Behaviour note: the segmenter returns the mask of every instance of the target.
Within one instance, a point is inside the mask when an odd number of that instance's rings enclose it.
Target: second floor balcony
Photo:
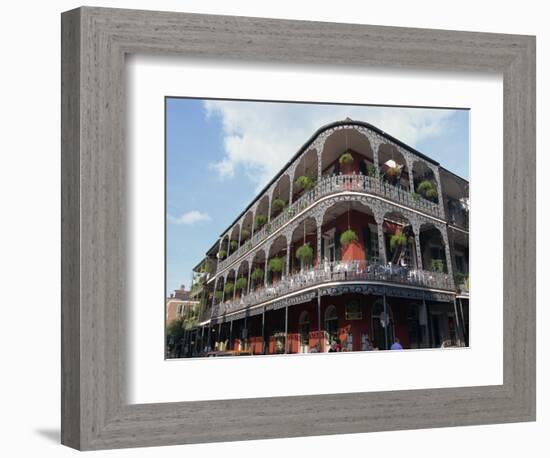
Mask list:
[[[228,301],[224,301],[214,306],[212,317],[217,317],[261,304],[316,287],[330,286],[334,284],[381,283],[392,285],[397,285],[426,288],[443,291],[454,291],[454,285],[450,276],[445,273],[422,270],[410,267],[396,266],[389,264],[384,265],[374,261],[339,261],[335,262],[325,262],[318,267],[306,269],[287,276],[276,282],[259,287],[240,297]]]

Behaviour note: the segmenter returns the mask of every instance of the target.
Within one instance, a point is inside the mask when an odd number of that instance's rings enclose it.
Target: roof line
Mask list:
[[[236,217],[220,235],[220,238],[224,236],[227,231],[232,227],[269,188],[284,172],[315,140],[321,133],[331,128],[346,125],[355,125],[365,127],[383,136],[394,143],[408,150],[418,156],[430,162],[435,165],[441,165],[436,161],[375,126],[367,122],[355,120],[344,120],[330,123],[321,127],[310,137],[281,169],[251,201],[247,207]],[[207,252],[215,248],[217,241],[212,246]]]

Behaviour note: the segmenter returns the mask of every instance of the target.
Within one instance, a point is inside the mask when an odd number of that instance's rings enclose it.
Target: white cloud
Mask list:
[[[217,172],[221,179],[233,177],[236,169],[241,168],[258,189],[262,188],[284,165],[312,135],[319,127],[332,122],[349,118],[370,123],[410,145],[414,147],[419,141],[444,134],[448,126],[447,120],[452,114],[451,110],[370,107],[325,105],[243,102],[227,101],[204,101],[207,117],[216,116],[220,118],[223,128],[225,156],[217,162],[210,163],[209,167]]]
[[[208,214],[197,210],[195,210],[184,213],[178,217],[176,217],[169,215],[168,218],[171,221],[176,224],[188,225],[192,225],[201,222],[208,221],[211,219]]]

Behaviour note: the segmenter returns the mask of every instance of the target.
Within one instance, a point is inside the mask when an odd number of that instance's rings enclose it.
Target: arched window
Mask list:
[[[310,323],[310,319],[309,315],[307,311],[303,311],[300,315],[299,320],[299,353],[309,353],[309,343]]]
[[[372,336],[373,346],[382,350],[389,349],[394,339],[394,325],[393,314],[390,306],[387,303],[387,316],[385,315],[383,301],[378,299],[373,305],[372,314]]]

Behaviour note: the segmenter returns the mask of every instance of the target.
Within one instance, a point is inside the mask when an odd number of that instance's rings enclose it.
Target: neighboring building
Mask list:
[[[259,354],[327,351],[336,342],[344,350],[388,349],[397,336],[405,349],[468,345],[469,183],[440,166],[437,162],[369,124],[347,119],[320,128],[224,232],[195,269],[197,275],[202,305],[200,323],[193,329],[197,354],[205,349],[238,350]]]
[[[190,313],[191,309],[199,304],[197,301],[191,299],[191,291],[185,291],[185,285],[181,285],[181,289],[176,289],[166,300],[166,324],[168,324],[176,319],[180,319],[185,317]]]

